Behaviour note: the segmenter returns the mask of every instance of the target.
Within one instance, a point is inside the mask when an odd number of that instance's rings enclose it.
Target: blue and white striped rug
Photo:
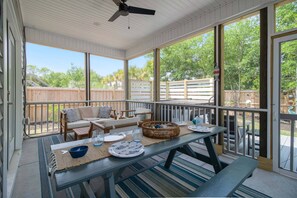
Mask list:
[[[117,181],[116,192],[119,197],[172,197],[185,196],[196,189],[214,175],[214,173],[202,167],[197,165],[198,160],[189,157],[182,154],[174,158],[174,160],[169,170],[163,167],[167,154],[166,152],[148,159],[143,160],[126,168]],[[50,145],[63,142],[63,137],[59,135],[53,135],[55,136],[50,136],[39,138],[38,143],[39,149],[40,171],[40,175],[43,198],[50,197],[66,198],[75,197],[80,197],[80,190],[78,185],[66,189],[61,191],[56,191],[54,178],[47,175],[48,161],[50,150]],[[269,196],[245,186],[242,184],[233,196],[239,197],[269,197]],[[90,184],[97,197],[104,197],[104,183],[102,177],[100,177],[91,180]],[[68,141],[72,138],[70,135]]]
[[[182,155],[180,155],[174,159],[173,163],[169,169],[164,168],[164,162],[148,170],[131,177],[119,182],[116,186],[116,192],[119,197],[184,197],[196,190],[200,186],[213,176],[215,176],[213,172],[195,164],[195,160],[189,158]],[[260,198],[269,197],[269,196],[245,186],[241,185],[238,190],[234,193],[234,197],[251,197]]]

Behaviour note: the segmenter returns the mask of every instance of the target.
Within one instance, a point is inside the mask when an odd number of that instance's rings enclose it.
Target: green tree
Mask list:
[[[69,79],[69,82],[68,86],[74,88],[84,88],[85,86],[85,73],[83,68],[80,68],[71,64],[71,68],[67,70],[66,74]]]
[[[295,0],[295,1],[288,3],[284,4],[280,4],[280,6],[276,7],[276,18],[275,16],[276,24],[276,32],[288,30],[290,29],[297,28],[297,1]]]
[[[224,27],[224,79],[225,77],[224,86],[225,90],[240,90],[244,89],[246,90],[255,89],[259,89],[259,77],[260,55],[260,38],[259,15],[257,15],[231,24]]]
[[[50,72],[40,77],[49,85],[47,86],[54,87],[68,87],[69,81],[69,79],[65,73],[61,72],[56,72],[50,71]]]
[[[186,40],[165,48],[161,49],[161,66],[160,71],[161,81],[174,81],[188,79],[188,80],[201,78],[212,77],[212,75],[214,64],[214,35],[212,30],[211,32]]]
[[[93,70],[91,70],[90,73],[90,80],[91,88],[104,88],[103,79],[103,77],[98,74]]]

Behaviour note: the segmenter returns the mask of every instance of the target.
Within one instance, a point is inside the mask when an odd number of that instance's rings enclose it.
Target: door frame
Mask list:
[[[7,67],[7,91],[9,91],[12,93],[7,92],[7,108],[8,112],[6,113],[7,117],[7,124],[8,128],[7,130],[9,134],[8,135],[8,165],[10,162],[16,147],[16,121],[15,123],[16,117],[16,76],[17,56],[17,49],[15,36],[12,26],[11,28],[11,24],[8,20],[7,25],[7,43],[8,49],[7,58],[8,62]],[[16,68],[11,68],[10,64],[11,59],[10,54],[11,51],[10,46],[10,42],[11,38],[12,36],[14,48],[14,65],[11,65],[15,67]],[[12,134],[13,135],[11,141],[10,138],[10,134]],[[10,96],[13,96],[12,100],[9,100]],[[8,87],[11,87],[11,90],[8,90]],[[10,82],[12,82],[12,85],[9,85]],[[11,113],[12,115],[12,120],[10,120],[11,118]]]
[[[272,42],[273,50],[272,54],[273,56],[273,75],[272,77],[273,81],[272,108],[272,126],[273,154],[273,171],[290,177],[297,178],[297,174],[283,169],[279,168],[279,159],[280,155],[279,151],[280,147],[279,137],[280,127],[280,93],[279,95],[280,87],[280,77],[281,79],[280,72],[280,46],[282,42],[285,42],[293,40],[297,40],[297,33],[295,34],[288,34],[281,37],[273,38]]]
[[[8,53],[8,45],[7,47],[8,41],[8,22],[12,32],[15,39],[16,56],[15,83],[15,111],[16,115],[15,120],[15,149],[14,151],[18,150],[22,148],[23,134],[23,102],[22,93],[23,95],[22,86],[22,68],[24,67],[23,62],[23,35],[22,30],[18,21],[15,9],[11,1],[4,1],[5,3],[3,6],[5,11],[3,20],[4,42],[3,40],[4,48],[5,65],[4,70],[3,95],[4,115],[8,115],[7,114],[7,79],[8,59],[7,61]],[[8,153],[9,142],[8,140],[9,136],[5,133],[4,140],[5,138],[5,154],[9,154]],[[7,122],[7,117],[5,116],[3,121],[4,125],[3,127],[6,132],[8,127]],[[9,156],[6,155],[5,159],[8,161]],[[6,168],[9,169],[10,165]],[[19,157],[17,155],[15,159]]]

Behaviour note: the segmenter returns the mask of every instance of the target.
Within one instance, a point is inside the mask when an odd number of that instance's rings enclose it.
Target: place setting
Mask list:
[[[141,142],[143,136],[142,133],[141,129],[134,129],[132,132],[132,136],[133,140],[131,141],[123,141],[117,142],[113,144],[108,148],[108,152],[112,155],[116,157],[122,158],[126,158],[135,157],[141,155],[143,152],[144,154],[144,146]]]
[[[195,125],[190,125],[189,124],[188,129],[195,132],[203,133],[207,133],[211,132],[213,127],[214,127],[214,125],[210,125],[210,124],[203,123],[203,119],[197,116],[192,120],[192,123]]]

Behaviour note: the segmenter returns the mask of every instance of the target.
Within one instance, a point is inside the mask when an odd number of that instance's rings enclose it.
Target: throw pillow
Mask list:
[[[87,118],[92,118],[93,116],[93,114],[92,107],[83,107],[79,108],[79,109],[81,116],[82,119]]]
[[[63,112],[67,114],[67,121],[69,122],[73,122],[81,120],[80,114],[78,110],[79,109],[73,108],[70,108],[62,110],[65,111]]]
[[[101,118],[110,118],[110,115],[112,108],[108,106],[103,106],[99,108],[99,112],[98,117]]]

